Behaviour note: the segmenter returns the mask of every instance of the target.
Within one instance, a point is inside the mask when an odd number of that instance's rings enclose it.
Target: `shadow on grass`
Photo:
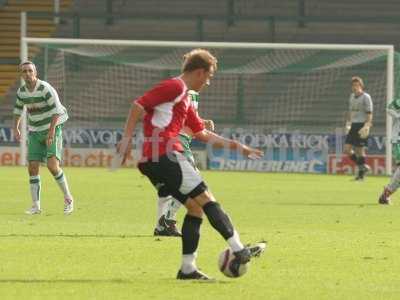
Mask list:
[[[356,207],[373,206],[377,206],[380,204],[376,203],[368,203],[362,204],[364,203],[327,203],[304,203],[292,202],[294,203],[287,202],[283,202],[281,203],[274,203],[271,205],[296,206],[339,206],[337,207],[344,206],[352,206]]]
[[[126,239],[133,238],[156,238],[152,235],[139,235],[141,234],[133,235],[114,235],[94,234],[0,234],[0,238],[20,237],[39,238],[52,238],[56,237],[67,238],[112,238],[123,239],[128,238]]]
[[[134,283],[134,281],[133,280],[121,279],[0,279],[0,284],[3,283],[34,283],[32,284],[41,283],[52,283],[50,284],[57,283],[90,283],[88,284],[97,283],[104,284],[108,283],[129,284]]]
[[[134,284],[135,282],[134,280],[122,279],[117,278],[111,279],[14,279],[10,278],[10,279],[5,278],[0,280],[0,284],[5,283],[15,283],[32,284],[51,283],[49,284],[60,283],[65,283],[69,284],[74,283],[79,283],[97,284],[95,283],[104,284],[110,283],[115,284]],[[169,278],[164,280],[173,283],[179,282],[185,284],[231,284],[233,281],[221,280],[215,280],[217,279],[209,280],[178,280]]]
[[[209,280],[180,280],[168,278],[163,278],[164,281],[176,284],[176,283],[183,284],[230,284],[235,283],[231,280],[223,280],[212,278]]]

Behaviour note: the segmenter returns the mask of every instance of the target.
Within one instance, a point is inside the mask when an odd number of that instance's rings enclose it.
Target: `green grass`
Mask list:
[[[152,237],[156,209],[155,192],[146,179],[135,170],[123,170],[113,173],[100,169],[65,169],[76,200],[76,212],[67,217],[62,214],[63,204],[61,193],[46,169],[42,169],[42,207],[44,211],[41,216],[27,216],[22,213],[31,204],[26,169],[1,167],[0,175],[0,299],[245,299],[400,299],[400,279],[398,275],[400,268],[400,211],[397,205],[387,207],[377,206],[377,198],[388,178],[369,177],[364,183],[353,182],[346,176],[204,172],[204,176],[216,197],[230,214],[244,242],[266,239],[270,245],[263,257],[253,262],[249,271],[244,277],[232,280],[224,277],[217,269],[217,256],[226,244],[205,220],[202,228],[198,264],[207,273],[217,278],[217,283],[178,282],[174,279],[180,263],[180,240],[173,238],[156,239]],[[181,210],[179,220],[184,215]]]

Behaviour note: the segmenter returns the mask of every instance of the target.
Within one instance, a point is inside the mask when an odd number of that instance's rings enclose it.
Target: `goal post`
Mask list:
[[[217,55],[219,69],[211,86],[203,93],[205,100],[200,109],[206,116],[215,119],[220,123],[239,127],[296,130],[307,133],[321,132],[325,133],[334,132],[336,128],[343,126],[343,113],[348,107],[351,76],[358,75],[364,78],[367,86],[367,91],[371,93],[376,108],[374,112],[374,129],[381,135],[391,136],[391,119],[386,113],[386,105],[395,95],[395,54],[393,45],[323,44],[252,43],[121,40],[43,38],[21,37],[21,49],[33,50],[38,54],[34,61],[39,62],[42,73],[61,93],[64,102],[72,105],[74,126],[113,126],[124,118],[130,100],[138,96],[156,82],[168,76],[178,75],[183,54],[193,48],[206,48]],[[390,138],[386,138],[385,174],[390,174],[392,167]]]

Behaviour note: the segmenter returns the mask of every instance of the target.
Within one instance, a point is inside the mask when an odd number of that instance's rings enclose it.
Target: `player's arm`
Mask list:
[[[236,150],[246,157],[253,158],[259,158],[264,155],[263,151],[249,147],[234,140],[225,138],[214,133],[206,129],[196,133],[195,136],[198,140],[208,143],[217,148],[227,148],[232,150]]]
[[[145,111],[149,112],[155,108],[158,105],[165,103],[174,101],[181,95],[183,95],[184,91],[182,85],[176,80],[168,80],[163,82],[156,86],[152,89],[147,92],[133,103],[129,112],[125,125],[123,136],[121,140],[117,145],[117,152],[123,156],[122,164],[128,156],[131,150],[132,144],[132,136],[138,122]]]
[[[122,138],[117,145],[117,152],[123,156],[123,159],[122,163],[125,161],[131,150],[132,146],[132,136],[137,124],[140,120],[143,114],[144,109],[141,105],[136,102],[132,103],[132,104],[126,121]]]
[[[14,123],[13,130],[14,138],[18,141],[20,141],[21,135],[19,127],[20,125],[21,117],[23,110],[23,106],[24,106],[23,102],[20,99],[17,91],[17,98],[15,103],[13,112],[14,116]]]
[[[344,130],[346,134],[348,134],[350,130],[351,126],[352,115],[351,108],[351,98],[350,96],[349,103],[349,109],[344,114],[345,123]]]
[[[14,119],[13,134],[16,141],[20,141],[21,135],[19,127],[20,123],[21,117],[20,115],[16,115],[15,114]]]
[[[370,129],[372,126],[373,113],[373,108],[372,101],[370,97],[368,97],[368,98],[364,104],[365,106],[366,116],[367,114],[366,120],[363,127],[359,130],[360,137],[363,138],[367,138],[369,134]]]
[[[64,111],[60,101],[57,93],[53,87],[49,86],[45,88],[47,92],[45,95],[46,101],[50,109],[49,113],[53,116],[52,117],[47,137],[46,142],[47,146],[50,146],[53,142],[54,141],[55,129],[56,126],[60,115],[64,113]]]

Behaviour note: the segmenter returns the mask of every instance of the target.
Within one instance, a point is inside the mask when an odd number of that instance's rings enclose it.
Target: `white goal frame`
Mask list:
[[[387,84],[386,88],[387,104],[393,99],[394,85],[394,45],[368,45],[346,44],[301,44],[279,43],[245,43],[225,42],[169,41],[163,41],[123,40],[82,39],[54,38],[40,38],[26,37],[21,34],[21,60],[26,60],[28,57],[28,43],[43,44],[48,44],[53,43],[69,45],[97,45],[120,46],[130,46],[141,47],[145,46],[158,47],[174,47],[195,48],[202,47],[244,49],[297,49],[320,50],[347,50],[351,51],[358,50],[381,50],[387,52]],[[392,165],[392,147],[390,139],[392,130],[392,118],[387,114],[386,119],[386,148],[386,157],[385,166],[387,175],[391,175]],[[21,154],[26,153],[26,142],[21,142]],[[26,164],[25,157],[21,156],[21,164]],[[26,125],[22,137],[26,140]],[[21,19],[21,27],[23,24]]]

